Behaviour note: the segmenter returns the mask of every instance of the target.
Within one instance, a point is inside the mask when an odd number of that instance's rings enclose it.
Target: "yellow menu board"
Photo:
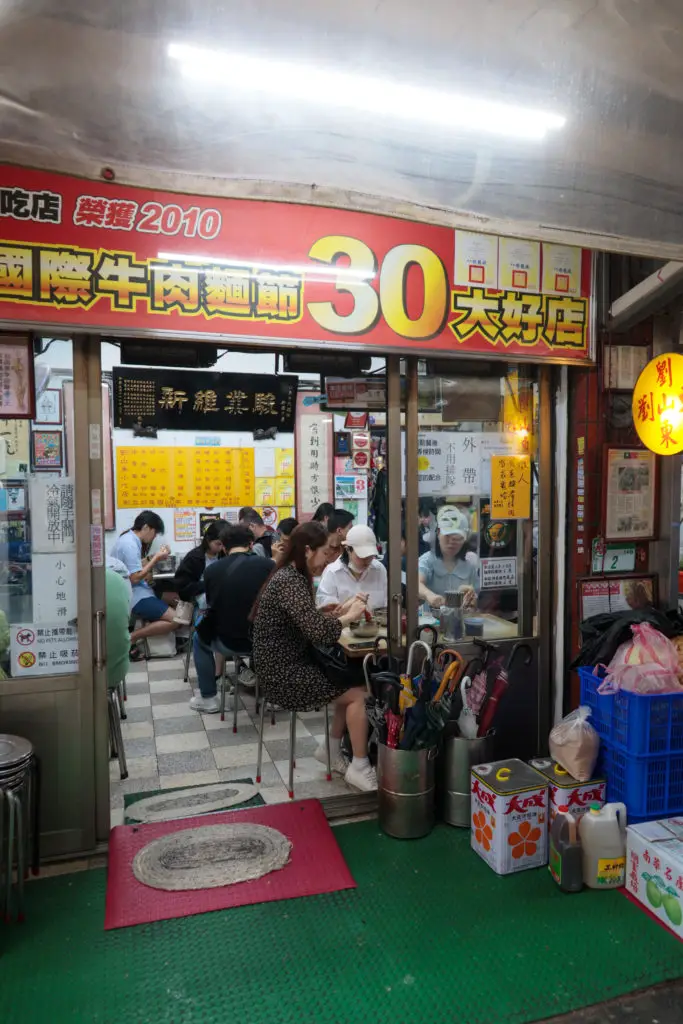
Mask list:
[[[491,519],[525,519],[531,517],[531,459],[529,455],[491,456]]]
[[[122,508],[154,508],[242,506],[254,504],[254,448],[143,447],[117,447],[116,454],[117,507]]]

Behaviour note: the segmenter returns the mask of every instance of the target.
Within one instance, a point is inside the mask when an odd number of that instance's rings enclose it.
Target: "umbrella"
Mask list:
[[[500,668],[494,682],[491,694],[484,706],[479,719],[478,737],[486,736],[490,730],[497,712],[499,702],[508,688],[509,684],[509,676],[516,654],[521,650],[526,650],[525,664],[529,665],[532,661],[533,653],[531,647],[524,643],[518,643],[513,646],[506,666]]]

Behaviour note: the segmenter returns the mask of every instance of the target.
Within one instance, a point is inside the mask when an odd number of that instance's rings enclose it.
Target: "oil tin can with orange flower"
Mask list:
[[[545,865],[547,861],[548,835],[548,784],[536,771],[519,759],[510,759],[473,767],[471,774],[471,846],[498,874],[503,875]]]

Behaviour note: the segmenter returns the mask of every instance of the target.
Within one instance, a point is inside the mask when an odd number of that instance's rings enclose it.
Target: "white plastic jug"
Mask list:
[[[623,885],[625,878],[627,810],[623,803],[609,803],[601,807],[599,803],[592,803],[588,811],[581,820],[579,830],[582,848],[583,883],[590,888],[601,889],[617,888]]]

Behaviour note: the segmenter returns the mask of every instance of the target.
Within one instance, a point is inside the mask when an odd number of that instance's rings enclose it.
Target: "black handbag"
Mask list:
[[[336,643],[331,645],[311,645],[310,652],[313,660],[322,670],[326,676],[333,684],[341,686],[353,686],[353,681],[346,653],[340,645]]]

